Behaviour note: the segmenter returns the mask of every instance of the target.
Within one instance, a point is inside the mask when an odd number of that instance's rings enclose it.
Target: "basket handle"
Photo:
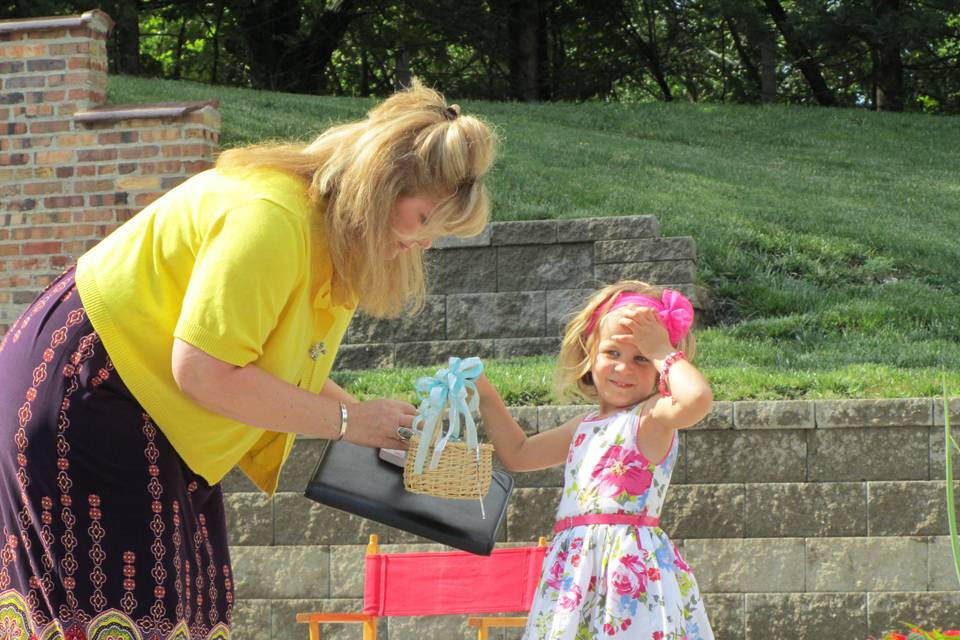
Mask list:
[[[413,425],[414,430],[420,427],[421,433],[414,462],[414,472],[418,474],[423,472],[429,446],[433,444],[430,469],[435,469],[439,463],[441,453],[450,439],[460,439],[460,417],[462,413],[464,424],[464,438],[467,448],[478,450],[479,443],[476,426],[471,413],[480,406],[475,381],[483,371],[483,364],[478,357],[464,358],[450,357],[447,368],[441,368],[433,377],[422,377],[416,381],[416,391],[421,400]],[[448,416],[448,426],[445,433],[441,424],[441,418],[445,408]]]

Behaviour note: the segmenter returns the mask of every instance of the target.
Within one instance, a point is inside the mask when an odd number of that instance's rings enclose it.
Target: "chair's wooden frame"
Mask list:
[[[309,632],[309,640],[320,640],[320,624],[333,623],[362,624],[363,640],[377,640],[377,623],[379,616],[360,613],[339,613],[303,612],[296,615],[297,622],[308,624]],[[526,623],[527,617],[512,617],[472,616],[467,621],[470,626],[478,629],[478,640],[488,640],[490,629],[510,627],[523,627]],[[367,555],[379,553],[378,535],[371,534],[366,551]],[[545,537],[539,537],[538,546],[545,547],[547,542]]]

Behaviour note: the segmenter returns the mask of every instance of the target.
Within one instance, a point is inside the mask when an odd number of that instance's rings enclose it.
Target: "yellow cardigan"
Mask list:
[[[200,407],[179,390],[172,375],[171,354],[175,336],[216,358],[241,367],[253,363],[281,379],[314,392],[322,389],[356,305],[334,306],[330,300],[332,267],[320,226],[311,223],[311,209],[302,180],[274,171],[225,172],[213,169],[193,177],[149,205],[79,259],[76,276],[79,293],[91,323],[100,336],[121,378],[191,469],[214,485],[236,464],[267,494],[275,492],[280,469],[293,446],[294,434],[272,432],[235,421]]]

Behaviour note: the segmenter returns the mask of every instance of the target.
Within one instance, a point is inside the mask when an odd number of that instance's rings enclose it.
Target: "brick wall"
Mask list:
[[[104,13],[96,9],[78,16],[22,20],[0,21],[0,336],[29,302],[54,277],[90,247],[163,192],[193,174],[211,166],[219,141],[220,118],[215,102],[138,105],[106,105],[107,66],[106,38],[114,22]]]

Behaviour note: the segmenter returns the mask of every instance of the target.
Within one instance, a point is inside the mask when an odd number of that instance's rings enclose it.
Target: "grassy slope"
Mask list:
[[[497,220],[641,214],[657,215],[663,235],[691,235],[698,241],[699,276],[717,301],[700,336],[700,363],[714,382],[718,398],[931,396],[939,389],[939,367],[945,366],[952,389],[960,386],[958,325],[960,289],[953,274],[960,262],[960,123],[957,119],[830,109],[671,104],[624,105],[464,103],[465,111],[480,114],[497,126],[504,143],[492,180]],[[223,117],[223,144],[229,146],[270,138],[308,138],[333,121],[361,116],[372,101],[295,95],[126,78],[111,78],[110,101],[135,102],[220,98]],[[493,368],[515,401],[544,399],[549,380],[549,360],[532,359]],[[342,375],[356,392],[407,394],[413,377],[425,369]]]

